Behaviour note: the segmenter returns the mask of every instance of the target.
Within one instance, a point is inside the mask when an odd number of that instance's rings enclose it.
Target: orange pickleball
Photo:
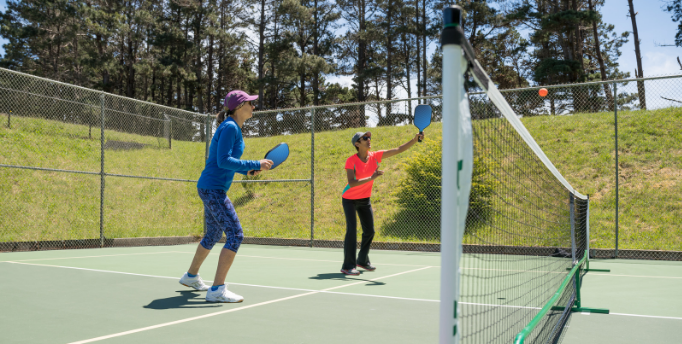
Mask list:
[[[541,88],[538,93],[539,93],[540,96],[543,97],[547,96],[548,92],[549,91],[545,88]]]

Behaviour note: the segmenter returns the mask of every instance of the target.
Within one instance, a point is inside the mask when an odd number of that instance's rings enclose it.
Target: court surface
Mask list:
[[[196,245],[0,253],[0,332],[3,343],[174,343],[214,341],[240,343],[437,343],[440,254],[434,253],[373,250],[370,256],[377,270],[352,277],[339,273],[343,250],[333,249],[243,245],[228,276],[229,289],[245,297],[245,302],[237,304],[213,304],[204,302],[204,292],[196,292],[177,283],[191,261]],[[583,288],[583,307],[610,308],[612,315],[574,313],[563,343],[679,343],[682,336],[682,262],[603,260],[591,262],[591,268],[611,268],[611,273],[590,272],[586,275]],[[204,280],[210,281],[214,274],[219,253],[217,249],[210,254],[200,272]]]

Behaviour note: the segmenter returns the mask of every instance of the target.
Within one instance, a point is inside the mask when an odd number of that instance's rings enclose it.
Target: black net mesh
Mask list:
[[[517,129],[489,100],[485,94],[469,95],[474,141],[474,169],[468,216],[466,224],[461,271],[460,319],[463,343],[509,343],[538,315],[562,286],[574,265],[583,257],[587,241],[587,199],[576,198],[557,177],[543,160],[524,139]],[[571,280],[546,314],[526,339],[525,343],[555,343],[559,341],[570,317],[570,310],[576,299],[575,283]]]

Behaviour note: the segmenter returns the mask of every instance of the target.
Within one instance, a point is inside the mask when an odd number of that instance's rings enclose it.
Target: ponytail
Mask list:
[[[224,121],[226,117],[225,110],[222,110],[224,111],[220,111],[216,116],[216,118],[217,126],[218,126]]]
[[[217,125],[220,125],[225,119],[228,116],[234,115],[235,111],[241,107],[241,105],[234,110],[229,110],[228,107],[224,107],[224,110],[220,111],[216,116]]]
[[[226,107],[224,107],[224,110],[220,111],[216,116],[217,125],[219,126],[227,117],[228,116],[234,115],[235,110],[230,110]]]

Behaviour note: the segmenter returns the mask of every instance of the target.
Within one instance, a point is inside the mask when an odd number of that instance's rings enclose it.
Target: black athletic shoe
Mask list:
[[[367,271],[373,271],[377,268],[370,263],[366,263],[368,264],[357,264],[357,266],[362,268]]]
[[[360,275],[360,273],[357,269],[353,268],[351,269],[343,269],[339,270],[344,274],[347,275],[351,275],[355,276]]]

